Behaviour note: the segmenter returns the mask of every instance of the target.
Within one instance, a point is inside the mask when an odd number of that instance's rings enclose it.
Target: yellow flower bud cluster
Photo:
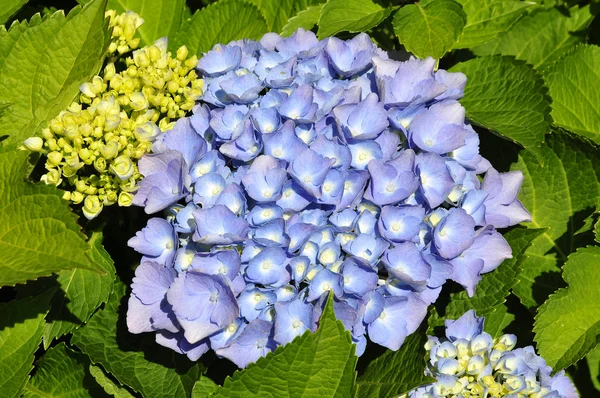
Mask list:
[[[124,63],[125,69],[118,73],[114,63],[107,63],[102,74],[81,85],[79,98],[63,111],[42,130],[42,137],[32,137],[23,142],[26,148],[46,155],[46,173],[41,178],[44,183],[58,186],[66,182],[73,190],[65,192],[64,198],[76,204],[83,203],[83,214],[89,219],[96,217],[104,207],[116,203],[120,206],[130,206],[140,178],[136,162],[151,150],[152,142],[161,132],[170,129],[178,118],[186,116],[202,93],[203,81],[198,79],[194,69],[198,61],[196,56],[188,58],[187,47],[180,47],[174,59],[168,51],[166,39],[160,39],[154,44],[135,51]],[[136,44],[128,27],[137,26],[138,20],[127,13],[111,18],[121,30],[119,42],[125,41],[129,47]]]
[[[112,29],[112,33],[111,42],[108,49],[108,54],[111,55],[116,53],[120,55],[127,53],[138,48],[141,39],[134,37],[137,30],[145,21],[137,14],[131,11],[117,15],[115,10],[109,10],[105,12],[105,17],[109,18],[109,25]]]

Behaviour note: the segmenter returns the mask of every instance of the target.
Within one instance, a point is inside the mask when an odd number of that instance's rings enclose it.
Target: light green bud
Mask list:
[[[103,206],[98,197],[94,195],[86,197],[84,201],[84,205],[82,209],[84,216],[89,220],[95,218],[102,210]]]
[[[119,195],[118,198],[118,205],[122,207],[127,207],[131,206],[133,199],[133,195],[130,193],[122,191]]]
[[[189,53],[189,52],[186,46],[181,46],[177,51],[176,56],[179,61],[184,61],[187,57]]]
[[[102,157],[98,157],[100,158],[96,158],[94,162],[94,168],[100,173],[102,173],[106,171],[106,165],[107,167],[106,160]]]
[[[59,169],[51,169],[39,179],[48,185],[53,185],[57,186],[61,184],[62,180],[61,175],[61,173]]]
[[[74,204],[78,204],[82,202],[84,199],[84,195],[80,192],[76,191],[72,191],[71,193],[70,191],[70,199]]]
[[[31,151],[36,152],[40,152],[42,151],[44,142],[43,142],[42,138],[38,137],[30,137],[24,141],[24,146]]]
[[[62,153],[55,151],[48,153],[48,163],[52,166],[58,166],[62,160],[63,156]]]
[[[102,156],[103,157],[108,160],[113,158],[117,156],[119,150],[118,143],[114,141],[110,141],[106,145],[102,145],[100,148],[100,152]]]
[[[147,109],[149,105],[149,103],[146,97],[140,92],[134,92],[136,93],[132,93],[129,97],[130,101],[130,107],[136,111],[141,111]]]
[[[122,180],[128,180],[135,171],[133,163],[129,157],[122,155],[114,160],[110,166],[110,170],[118,177]]]
[[[142,124],[136,127],[134,134],[137,140],[142,141],[150,141],[155,139],[161,132],[160,128],[154,123],[150,121]]]

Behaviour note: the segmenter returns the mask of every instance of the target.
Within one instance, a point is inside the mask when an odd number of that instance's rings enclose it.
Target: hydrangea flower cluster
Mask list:
[[[245,40],[216,46],[201,58],[197,67],[206,81],[206,91],[190,117],[179,119],[173,129],[160,135],[151,147],[154,154],[145,156],[138,162],[142,179],[132,202],[152,214],[166,208],[167,218],[154,217],[128,244],[144,256],[133,280],[127,320],[131,333],[156,332],[157,342],[196,359],[210,349],[243,367],[309,329],[314,332],[328,293],[335,296],[335,314],[352,334],[360,356],[368,339],[396,351],[417,328],[448,278],[458,282],[472,295],[482,273],[490,272],[511,255],[510,247],[496,228],[507,227],[531,217],[516,198],[523,178],[520,172],[498,173],[479,153],[479,136],[465,121],[465,110],[458,102],[466,82],[464,74],[434,70],[434,59],[393,61],[363,33],[346,42],[334,37],[319,41],[313,33],[300,29],[288,39],[269,33],[258,42]]]
[[[579,396],[573,384],[563,370],[552,376],[552,370],[542,357],[538,356],[532,346],[515,349],[517,339],[515,335],[508,334],[494,340],[490,334],[483,331],[484,317],[477,317],[474,311],[470,310],[457,320],[446,320],[446,340],[442,341],[435,337],[430,337],[426,346],[430,359],[426,374],[436,378],[437,382],[413,390],[403,397],[416,398],[459,397],[463,398],[488,397],[574,398]]]
[[[196,73],[197,56],[189,57],[185,46],[178,50],[174,59],[168,51],[166,39],[161,39],[151,45],[135,51],[125,61],[123,71],[116,73],[120,64],[108,63],[103,70],[103,74],[82,85],[78,99],[51,121],[42,131],[42,137],[31,137],[24,142],[25,148],[46,154],[46,173],[41,178],[45,183],[58,186],[62,184],[64,178],[72,190],[65,193],[65,198],[75,204],[83,203],[83,213],[88,220],[96,217],[104,207],[116,203],[121,206],[130,206],[140,177],[137,166],[137,160],[150,151],[153,140],[164,130],[170,129],[174,123],[170,120],[186,116],[202,93],[203,82]],[[113,29],[113,38],[108,51],[123,54],[137,46],[139,40],[132,37],[143,20],[132,11],[115,17],[114,11],[108,11]]]

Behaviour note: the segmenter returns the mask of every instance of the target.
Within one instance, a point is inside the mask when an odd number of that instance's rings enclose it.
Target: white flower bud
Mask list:
[[[82,209],[84,216],[89,220],[94,218],[103,210],[103,206],[98,197],[94,195],[86,197],[84,201],[84,205]]]
[[[24,146],[31,151],[35,152],[39,152],[42,151],[43,147],[43,142],[42,138],[38,137],[30,137],[24,141]]]

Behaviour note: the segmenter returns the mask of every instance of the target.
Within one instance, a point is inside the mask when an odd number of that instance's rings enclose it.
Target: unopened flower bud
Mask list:
[[[122,180],[127,180],[135,171],[133,163],[129,157],[123,155],[118,157],[114,160],[110,166],[110,170],[118,177]]]
[[[119,195],[118,198],[118,205],[122,207],[127,207],[131,206],[133,199],[133,195],[127,192],[122,191]]]
[[[95,218],[102,210],[103,206],[98,197],[94,195],[86,197],[84,201],[84,205],[82,209],[84,216],[89,220]]]
[[[39,152],[42,151],[43,147],[43,142],[42,138],[38,137],[30,137],[24,141],[24,146],[31,151],[35,152]]]

